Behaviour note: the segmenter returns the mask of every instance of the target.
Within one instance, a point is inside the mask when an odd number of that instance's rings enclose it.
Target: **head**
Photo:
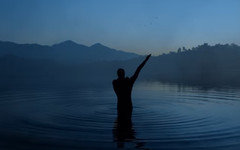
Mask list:
[[[117,70],[118,79],[119,78],[125,78],[125,73],[124,69],[120,68]]]

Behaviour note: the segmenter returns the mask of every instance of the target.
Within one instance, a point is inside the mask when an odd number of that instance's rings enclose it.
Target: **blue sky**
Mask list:
[[[50,45],[67,40],[71,40],[89,46],[95,43],[101,43],[109,47],[142,54],[152,53],[156,55],[170,51],[174,51],[179,47],[183,46],[190,48],[205,43],[212,45],[216,44],[235,43],[240,45],[240,0],[0,0],[0,40],[7,41],[11,41],[19,43],[37,43],[46,45]]]

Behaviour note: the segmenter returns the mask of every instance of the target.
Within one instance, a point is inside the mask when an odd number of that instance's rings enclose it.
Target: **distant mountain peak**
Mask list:
[[[62,43],[69,44],[77,44],[77,43],[71,40],[65,40],[67,41],[63,41]]]
[[[107,47],[105,46],[100,43],[96,43],[91,46],[89,47]]]
[[[66,41],[56,44],[53,45],[53,47],[55,47],[60,48],[58,47],[67,48],[65,47],[69,48],[72,47],[70,48],[76,47],[74,48],[79,47],[77,48],[82,47],[86,48],[87,46],[79,44],[71,40],[66,40]]]
[[[76,45],[78,44],[71,40],[67,40],[60,43],[52,45],[54,46],[59,45]]]

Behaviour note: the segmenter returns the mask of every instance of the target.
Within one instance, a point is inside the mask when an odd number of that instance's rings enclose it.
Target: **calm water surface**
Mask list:
[[[174,85],[169,85],[157,83],[140,83],[134,87],[133,96],[134,111],[133,112],[132,121],[124,125],[120,122],[116,121],[117,116],[116,111],[116,97],[111,88],[106,88],[84,89],[78,88],[64,89],[50,88],[34,89],[0,90],[0,150],[8,149],[31,150],[41,149],[48,150],[103,149],[141,149],[148,150],[155,149],[184,150],[191,149],[196,150],[200,149],[219,150],[236,150],[240,149],[240,89],[227,88],[217,89],[203,89],[195,87],[186,87]]]

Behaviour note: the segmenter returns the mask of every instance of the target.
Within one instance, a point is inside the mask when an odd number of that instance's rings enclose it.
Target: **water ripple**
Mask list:
[[[116,119],[116,99],[114,93],[110,90],[106,89],[102,90],[88,90],[76,89],[74,90],[35,90],[5,91],[0,93],[0,111],[1,115],[0,126],[0,144],[12,149],[23,149],[29,146],[35,149],[44,145],[46,149],[53,149],[61,147],[63,149],[112,149],[116,148],[116,140],[113,134],[118,130]],[[188,88],[180,90],[175,87],[154,87],[154,89],[147,87],[136,88],[133,97],[134,110],[132,118],[132,125],[129,131],[134,138],[125,141],[130,148],[149,149],[223,149],[237,149],[240,145],[240,122],[238,114],[240,114],[240,101],[239,90],[235,89],[221,90],[220,91],[214,90],[205,91]],[[18,148],[10,147],[14,144],[19,146]]]

